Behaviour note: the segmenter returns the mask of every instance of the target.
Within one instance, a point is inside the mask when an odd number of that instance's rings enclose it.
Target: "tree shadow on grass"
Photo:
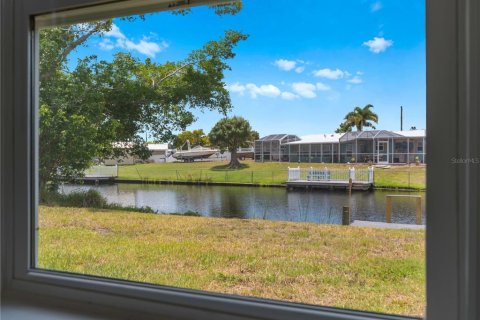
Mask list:
[[[248,164],[241,163],[239,167],[235,169],[232,169],[228,168],[228,164],[225,165],[215,166],[210,169],[213,171],[217,171],[232,170],[239,171],[250,168],[250,165]]]

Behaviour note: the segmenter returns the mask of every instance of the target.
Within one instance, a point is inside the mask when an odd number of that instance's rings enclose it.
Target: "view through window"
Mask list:
[[[309,1],[217,1],[196,7],[175,0],[153,13],[39,29],[38,179],[39,187],[38,212],[37,267],[47,269],[230,294],[401,315],[423,316],[425,307],[425,177],[428,147],[425,141],[425,3],[419,0]]]

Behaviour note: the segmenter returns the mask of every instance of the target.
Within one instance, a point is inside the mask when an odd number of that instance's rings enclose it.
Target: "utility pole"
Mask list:
[[[400,131],[403,131],[403,106],[400,106],[400,114],[401,112],[400,117]]]

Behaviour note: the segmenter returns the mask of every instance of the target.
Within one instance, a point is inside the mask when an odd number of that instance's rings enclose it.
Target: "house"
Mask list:
[[[381,164],[391,164],[426,163],[426,147],[425,143],[426,135],[425,130],[390,131],[384,130],[371,130],[367,131],[357,131],[340,134],[329,134],[309,135],[300,137],[289,134],[276,134],[267,136],[255,141],[255,161],[268,161],[325,163],[345,163],[354,162],[365,163],[369,162]]]

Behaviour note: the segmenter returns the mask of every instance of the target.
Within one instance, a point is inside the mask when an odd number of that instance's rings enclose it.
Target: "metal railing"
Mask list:
[[[353,182],[363,182],[374,183],[374,171],[373,167],[369,167],[366,169],[357,169],[353,168],[343,169],[330,169],[326,168],[322,169],[312,168],[299,168],[301,167],[293,168],[288,167],[288,181],[343,181],[348,182],[351,178]]]

